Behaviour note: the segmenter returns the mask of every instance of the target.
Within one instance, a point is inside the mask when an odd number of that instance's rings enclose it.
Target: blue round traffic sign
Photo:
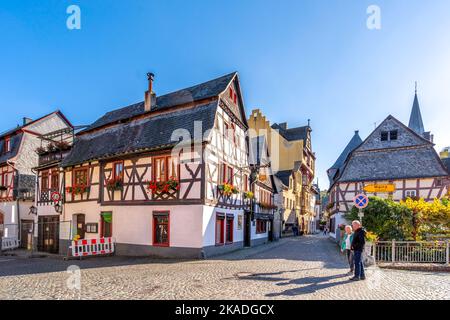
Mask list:
[[[366,195],[362,194],[358,194],[354,199],[354,203],[357,208],[362,209],[366,208],[367,207],[369,203],[369,199]]]

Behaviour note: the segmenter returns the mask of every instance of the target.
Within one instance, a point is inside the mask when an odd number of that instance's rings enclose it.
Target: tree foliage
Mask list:
[[[378,236],[380,240],[391,240],[389,239],[405,240],[411,238],[412,228],[412,218],[413,218],[411,210],[391,200],[387,200],[377,197],[370,197],[368,207],[363,210],[364,214],[363,223],[364,227],[369,231],[374,233]],[[359,210],[354,206],[352,210],[346,217],[347,220],[359,220],[358,214]]]
[[[415,198],[409,198],[399,203],[377,197],[370,197],[369,205],[364,211],[363,225],[367,230],[376,234],[380,240],[420,240],[430,235],[450,235],[450,199],[446,197],[442,199],[436,199],[432,202],[427,202],[423,199]],[[344,217],[349,221],[359,219],[358,214],[359,210],[355,207]]]

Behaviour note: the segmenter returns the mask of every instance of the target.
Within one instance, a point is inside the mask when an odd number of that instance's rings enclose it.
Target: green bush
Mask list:
[[[376,197],[370,197],[368,206],[364,211],[363,225],[366,230],[375,233],[381,241],[398,240],[411,240],[413,231],[412,224],[413,215],[412,211],[396,202]],[[345,218],[350,221],[355,220],[359,220],[358,214],[359,210],[354,206],[349,214],[345,215]]]

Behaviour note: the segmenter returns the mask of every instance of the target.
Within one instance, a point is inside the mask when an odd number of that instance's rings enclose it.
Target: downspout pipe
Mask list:
[[[21,228],[20,213],[19,198],[17,195],[16,200],[16,215],[18,228],[17,233],[18,238],[21,242],[21,231],[20,233]],[[6,161],[6,162],[8,166],[12,168],[14,170],[15,174],[15,175],[14,179],[18,179],[19,175],[19,173],[18,169],[15,168],[14,163],[9,160]],[[14,183],[14,188],[16,188],[18,190],[16,185]],[[13,193],[14,195],[14,190]]]

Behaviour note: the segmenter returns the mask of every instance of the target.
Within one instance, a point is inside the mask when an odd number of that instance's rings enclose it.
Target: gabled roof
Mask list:
[[[348,161],[342,174],[338,180],[342,182],[369,181],[403,179],[409,179],[448,176],[448,172],[444,168],[433,147],[431,146],[425,146],[416,148],[404,148],[396,150],[381,150],[370,152],[354,152]]]
[[[291,170],[286,170],[284,171],[279,171],[274,175],[287,187],[289,187],[289,180],[293,173],[293,171]]]
[[[420,109],[417,94],[417,90],[415,94],[415,95],[411,114],[408,127],[418,134],[418,135],[423,136],[425,132],[424,126]]]
[[[119,126],[112,127],[78,136],[75,141],[71,153],[62,161],[61,167],[67,167],[76,165],[90,161],[111,158],[133,153],[149,151],[160,149],[171,148],[180,142],[172,140],[172,134],[178,129],[181,135],[188,132],[194,141],[195,137],[194,130],[195,122],[200,120],[202,131],[201,143],[206,140],[205,132],[212,129],[214,125],[218,103],[216,101],[211,103],[197,106],[190,108],[163,114],[127,123]]]
[[[287,129],[282,128],[279,124],[275,123],[270,127],[275,130],[279,130],[279,132],[285,139],[289,141],[306,140],[308,135],[308,132],[312,130],[311,129],[310,126],[304,126],[295,128]]]
[[[433,143],[423,137],[405,125],[400,121],[391,115],[389,115],[363,142],[357,149],[357,151],[364,151],[380,149],[403,147],[410,147],[426,145],[433,146]],[[393,141],[381,141],[380,137],[382,131],[389,131],[391,130],[398,130],[398,139]]]
[[[236,77],[237,72],[234,72],[227,75],[187,88],[157,97],[156,105],[150,112],[160,111],[171,107],[202,100],[214,97],[219,95],[226,90],[231,81]],[[83,133],[110,124],[126,120],[145,113],[145,102],[140,102],[135,104],[119,109],[107,113],[96,121],[83,131]]]
[[[4,153],[4,149],[5,139],[1,139],[0,142],[0,164],[4,163],[8,160],[14,158],[18,154],[23,137],[23,133],[18,133],[11,136],[10,144],[11,148],[11,151],[7,153]]]
[[[359,134],[359,131],[357,130],[352,138],[342,152],[336,161],[330,168],[331,169],[339,169],[344,163],[347,158],[351,152],[361,145],[362,141],[363,142]]]
[[[0,139],[4,137],[7,137],[12,135],[20,131],[25,128],[34,124],[54,114],[56,114],[62,118],[70,127],[73,127],[71,123],[69,121],[60,110],[56,110],[56,111],[50,113],[39,118],[35,120],[33,120],[27,123],[8,130],[2,133],[0,133]]]
[[[421,136],[390,115],[376,128],[362,144],[351,152],[338,174],[333,183],[337,181],[344,182],[369,181],[401,179],[409,179],[447,176],[448,174],[437,154],[432,143]],[[391,141],[381,141],[381,131],[397,130],[399,139]]]
[[[24,135],[22,130],[26,130],[30,126],[36,123],[45,119],[46,118],[55,114],[57,115],[67,123],[67,125],[72,127],[72,124],[68,120],[62,113],[59,109],[55,111],[50,113],[44,116],[12,129],[6,131],[0,134],[0,164],[5,163],[6,161],[16,157],[19,151],[21,143],[23,139],[23,135]],[[11,151],[7,153],[4,153],[5,138],[7,138],[10,137],[10,141]]]

